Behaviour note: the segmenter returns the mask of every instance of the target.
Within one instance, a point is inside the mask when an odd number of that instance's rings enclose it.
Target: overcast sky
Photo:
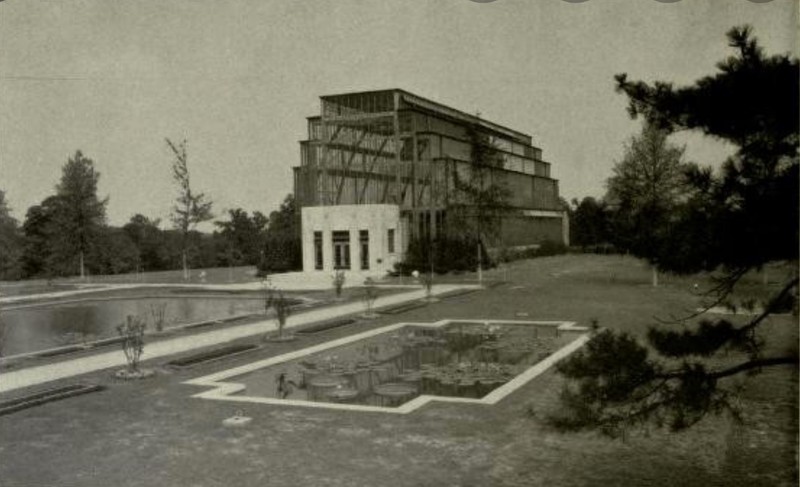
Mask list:
[[[78,149],[93,160],[100,173],[100,196],[109,196],[108,221],[121,226],[135,213],[166,219],[176,192],[170,177],[170,154],[163,138],[187,139],[192,185],[212,198],[217,213],[236,207],[268,213],[292,190],[292,166],[300,164],[298,140],[305,138],[305,117],[319,112],[319,95],[398,87],[530,134],[549,162],[565,198],[603,195],[603,181],[622,154],[623,142],[638,130],[639,122],[628,119],[625,98],[614,92],[613,74],[627,72],[632,79],[669,80],[683,85],[714,71],[715,63],[731,53],[724,36],[729,27],[749,23],[769,53],[789,53],[796,44],[797,1],[785,0],[757,3],[746,0],[685,0],[670,4],[652,0],[589,0],[581,4],[558,0],[498,0],[490,4],[465,0],[254,0],[250,1],[154,0],[8,0],[0,2],[0,183],[17,218],[54,191],[63,164]],[[716,166],[730,149],[699,136],[681,137],[691,160]]]

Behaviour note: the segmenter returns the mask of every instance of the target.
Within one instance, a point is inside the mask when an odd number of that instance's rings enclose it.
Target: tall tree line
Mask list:
[[[229,209],[224,218],[215,222],[216,230],[212,232],[199,232],[195,225],[210,218],[210,203],[202,193],[193,193],[189,184],[186,162],[185,143],[169,145],[174,154],[173,175],[180,188],[173,211],[173,228],[162,228],[162,221],[136,213],[122,227],[108,225],[106,219],[107,198],[99,198],[97,187],[100,175],[91,159],[78,151],[62,166],[61,176],[53,194],[28,209],[22,224],[13,218],[4,192],[0,189],[0,280],[94,275],[225,266],[258,265],[265,273],[300,269],[299,218],[292,195],[287,196],[281,206],[268,217],[257,211],[251,214],[241,208]]]

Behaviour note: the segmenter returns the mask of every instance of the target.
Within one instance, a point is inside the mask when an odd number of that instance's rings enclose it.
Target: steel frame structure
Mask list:
[[[469,143],[466,136],[466,128],[472,126],[488,136],[502,151],[505,161],[504,168],[492,171],[492,177],[515,180],[511,206],[520,210],[560,210],[558,199],[558,182],[550,177],[550,164],[541,159],[541,150],[533,146],[530,136],[398,89],[322,96],[320,116],[308,117],[308,139],[301,142],[301,165],[295,168],[295,196],[299,206],[318,206],[380,204],[397,204],[403,213],[415,218],[420,214],[441,211],[458,202],[458,196],[453,189],[453,174],[469,165]],[[437,221],[438,217],[432,215],[427,221]]]

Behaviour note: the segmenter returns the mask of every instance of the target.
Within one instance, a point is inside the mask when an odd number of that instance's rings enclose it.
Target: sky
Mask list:
[[[670,2],[654,0],[498,0],[488,3],[467,0],[142,0],[122,2],[103,0],[0,0],[0,184],[16,218],[23,221],[26,210],[53,193],[65,162],[77,149],[93,160],[100,175],[99,194],[108,198],[108,223],[121,226],[137,213],[167,221],[177,191],[170,174],[171,154],[164,139],[187,140],[192,187],[212,199],[217,216],[237,207],[269,214],[292,189],[292,166],[299,165],[299,140],[306,138],[306,117],[318,113],[320,95],[363,90],[401,88],[532,135],[535,145],[542,148],[565,199],[602,195],[613,164],[622,158],[624,144],[641,126],[626,114],[626,98],[614,91],[613,75],[625,72],[631,80],[664,80],[683,85],[716,71],[715,64],[732,53],[724,33],[734,25],[750,24],[768,53],[787,53],[796,50],[797,0],[681,0]],[[696,134],[677,134],[674,142],[686,145],[688,160],[717,167],[733,148]]]

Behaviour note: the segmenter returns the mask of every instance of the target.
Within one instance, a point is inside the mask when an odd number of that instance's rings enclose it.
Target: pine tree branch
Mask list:
[[[741,328],[740,331],[744,332],[755,328],[765,319],[776,310],[778,306],[793,289],[798,286],[799,279],[795,277],[785,285],[783,289],[773,298],[771,300],[762,312],[747,325]]]
[[[673,324],[682,323],[688,321],[704,314],[721,303],[732,293],[735,286],[751,269],[749,268],[741,268],[733,271],[720,280],[722,282],[710,290],[703,293],[704,296],[714,295],[716,296],[710,304],[704,306],[700,309],[686,316],[677,318],[673,314],[667,320],[654,316],[655,320],[663,324]]]
[[[798,356],[787,356],[785,357],[776,357],[751,360],[726,369],[709,374],[709,378],[718,379],[738,374],[749,370],[758,369],[765,367],[784,365],[798,365]]]
[[[775,357],[755,359],[747,361],[728,368],[708,373],[705,377],[715,380],[727,377],[751,370],[760,368],[784,365],[798,365],[799,361],[797,355],[792,356]],[[656,374],[656,378],[669,380],[672,379],[683,379],[688,375],[683,371],[676,371],[666,373]]]

